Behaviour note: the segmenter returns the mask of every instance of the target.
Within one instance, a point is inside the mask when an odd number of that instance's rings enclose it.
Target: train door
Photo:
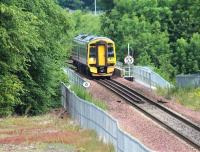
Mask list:
[[[106,49],[105,45],[98,45],[98,65],[101,66],[105,66],[106,59],[105,55],[106,57]]]

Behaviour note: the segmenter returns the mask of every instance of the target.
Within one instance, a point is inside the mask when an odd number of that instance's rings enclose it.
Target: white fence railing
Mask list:
[[[69,68],[65,68],[63,69],[68,78],[70,83],[75,84],[81,87],[83,87],[83,85],[85,81],[83,78],[82,78],[71,69]]]
[[[130,73],[135,79],[135,80],[145,84],[149,86],[150,87],[155,87],[168,88],[172,86],[172,85],[158,74],[156,73],[151,69],[147,67],[139,66],[134,66],[132,65],[130,69],[131,69]],[[129,67],[127,66],[123,66],[123,64],[119,62],[118,62],[116,66],[124,71],[124,76],[129,76]]]
[[[95,130],[99,136],[104,142],[113,144],[114,147],[117,152],[145,152],[152,151],[146,147],[142,144],[136,139],[132,137],[119,128],[118,122],[107,113],[102,110],[93,104],[88,102],[81,99],[72,92],[63,84],[62,83],[61,89],[62,93],[62,97],[61,99],[63,107],[70,113],[71,117],[81,125],[81,127]]]
[[[176,82],[178,87],[200,87],[200,74],[189,74],[187,75],[177,75],[176,78]]]
[[[171,84],[163,78],[158,74],[154,72],[154,71],[147,67],[138,66],[134,66],[133,69],[133,76],[137,79],[142,81],[149,85],[154,87],[169,88],[171,87]]]

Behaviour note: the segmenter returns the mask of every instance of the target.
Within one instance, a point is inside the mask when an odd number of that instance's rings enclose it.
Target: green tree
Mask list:
[[[94,11],[94,0],[58,0],[58,3],[63,7],[68,8],[74,10],[79,10],[86,11],[84,10],[90,11]],[[97,9],[99,10],[100,8],[99,4],[102,4],[98,2]]]
[[[111,10],[114,6],[114,0],[97,0],[97,3],[101,10]]]
[[[101,35],[102,31],[101,33],[101,25],[100,16],[96,16],[96,15],[90,13],[86,13],[79,10],[80,11],[75,11],[72,15],[72,17],[74,22],[75,32],[74,30],[74,35],[77,35],[82,33],[87,34],[97,35]]]
[[[112,10],[107,12],[102,18],[102,31],[108,36],[113,38],[117,44],[117,52],[118,58],[122,61],[127,51],[127,43],[130,43],[132,51],[134,50],[134,55],[136,64],[149,64],[152,66],[156,67],[157,71],[166,77],[174,78],[175,72],[180,73],[194,73],[199,71],[199,56],[197,52],[199,51],[198,47],[198,36],[200,32],[200,18],[199,14],[200,8],[200,1],[198,0],[191,1],[187,0],[171,0],[167,1],[161,0],[116,0],[111,2],[113,2]]]
[[[16,85],[15,92],[10,89],[12,98],[5,94],[10,94],[2,91],[0,98],[2,103],[1,109],[7,105],[10,113],[14,111],[10,110],[14,108],[16,112],[21,113],[27,112],[33,114],[43,113],[51,107],[59,103],[59,83],[63,78],[62,66],[63,66],[71,46],[72,32],[73,32],[71,15],[61,8],[52,0],[46,0],[42,1],[36,0],[29,0],[25,1],[21,0],[3,0],[1,6],[1,27],[0,32],[2,33],[0,41],[1,45],[0,65],[2,70],[1,74],[5,81],[0,84],[6,87],[11,88],[9,85]],[[11,102],[11,98],[15,103]],[[13,80],[8,81],[9,78]],[[14,103],[12,105],[8,103]]]
[[[177,39],[183,38],[187,40],[189,40],[195,32],[200,32],[200,18],[199,14],[200,8],[200,0],[191,0],[193,1],[187,0],[175,0],[172,4],[171,2],[172,17],[172,22],[170,22],[169,26],[168,24],[169,28],[170,39],[172,42],[176,42]]]
[[[187,51],[189,46],[188,45],[187,41],[185,39],[181,38],[182,39],[178,39],[177,42],[176,50],[174,54],[174,62],[175,60],[174,65],[176,66],[178,73],[186,73],[186,69],[187,55]]]
[[[59,4],[63,7],[66,7],[73,10],[77,9],[81,9],[79,10],[83,9],[84,3],[83,1],[79,0],[58,0]]]
[[[200,72],[200,34],[196,33],[192,35],[192,37],[189,44],[187,56],[188,58],[188,62],[185,62],[187,66],[186,65],[187,73],[195,73]]]
[[[102,29],[106,35],[113,38],[117,44],[117,51],[118,59],[122,60],[126,56],[127,44],[129,43],[131,47],[132,52],[134,52],[135,64],[140,64],[144,65],[145,63],[149,65],[165,71],[161,74],[166,73],[164,76],[168,79],[174,75],[174,69],[171,64],[171,60],[172,52],[170,48],[167,29],[167,25],[163,26],[164,24],[163,20],[170,17],[170,12],[169,8],[165,8],[159,7],[157,1],[145,1],[129,0],[127,1],[115,1],[115,8],[111,11],[106,13],[102,18]],[[166,69],[163,67],[169,67]]]
[[[0,4],[0,44],[0,87],[0,115],[7,115],[12,113],[14,106],[21,103],[20,96],[25,90],[23,82],[20,80],[19,73],[28,77],[30,76],[27,70],[28,68],[27,62],[29,62],[28,55],[30,55],[30,48],[34,47],[38,47],[40,43],[39,42],[38,37],[36,32],[37,30],[33,24],[37,24],[36,17],[31,13],[26,13],[21,10],[15,6],[9,6],[2,4]]]
[[[178,73],[186,73],[184,74],[191,73],[196,73],[200,71],[200,53],[199,55],[200,49],[200,35],[197,33],[195,33],[192,37],[189,42],[182,38],[177,40],[176,50],[174,54],[174,62],[176,63],[175,65],[178,71]]]

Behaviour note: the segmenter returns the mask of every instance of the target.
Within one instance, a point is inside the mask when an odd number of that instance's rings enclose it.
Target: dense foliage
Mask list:
[[[73,10],[78,10],[76,9],[81,10],[94,10],[94,0],[58,0],[59,4],[64,7],[66,7]]]
[[[136,64],[149,65],[153,67],[166,78],[174,78],[175,74],[182,73],[197,73],[200,69],[200,30],[200,17],[199,13],[200,9],[200,1],[198,0],[191,1],[187,0],[171,0],[167,1],[161,0],[113,0],[114,8],[107,12],[102,18],[102,29],[105,35],[114,39],[117,43],[118,58],[122,61],[127,52],[127,43],[130,43],[131,48]]]
[[[59,87],[59,83],[63,78],[61,67],[66,59],[67,52],[70,48],[71,30],[73,30],[71,24],[71,18],[68,13],[59,6],[52,0],[46,0],[42,1],[38,0],[1,0],[0,7],[0,82],[0,116],[12,114],[12,112],[36,114],[44,112],[50,108],[50,107],[60,103],[58,95]]]
[[[95,0],[58,0],[58,2],[62,7],[67,8],[73,10],[79,10],[90,11],[94,11],[95,7]],[[106,10],[111,8],[115,5],[114,4],[111,0],[96,0],[96,8],[98,11],[102,10]]]
[[[196,73],[200,71],[200,0],[167,0],[97,0],[98,9],[103,9],[108,10],[101,15],[96,16],[84,10],[94,10],[94,0],[57,0],[59,1],[51,0],[1,0],[0,3],[0,116],[12,114],[14,112],[22,114],[38,114],[44,112],[60,103],[59,98],[59,82],[65,78],[62,72],[62,68],[67,56],[69,56],[73,36],[83,33],[87,33],[97,35],[104,35],[113,39],[116,43],[118,60],[122,60],[127,54],[127,44],[130,43],[131,49],[131,53],[135,59],[135,64],[150,66],[163,75],[166,79],[174,79],[175,75],[181,73]],[[72,9],[81,9],[85,12],[79,11],[69,13],[58,5],[58,3],[62,6]]]
[[[101,35],[101,25],[100,16],[95,16],[94,14],[88,13],[83,12],[79,10],[80,11],[75,11],[72,15],[72,17],[74,22],[74,26],[75,32],[74,30],[74,35],[78,35],[82,33],[83,34],[100,35]]]

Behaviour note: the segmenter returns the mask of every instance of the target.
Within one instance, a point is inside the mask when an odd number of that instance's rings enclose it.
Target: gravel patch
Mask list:
[[[168,100],[163,97],[156,95],[156,93],[152,90],[151,89],[144,86],[136,82],[131,82],[126,80],[122,78],[115,78],[115,81],[117,81],[124,84],[125,85],[131,88],[135,89],[141,93],[144,94],[151,99],[155,101],[162,101],[164,106],[165,106],[175,111],[191,120],[196,123],[200,125],[200,113],[199,111],[195,111],[181,105],[177,103],[173,100]]]
[[[33,144],[25,145],[27,144],[22,145],[21,143],[21,145],[9,144],[4,144],[0,145],[0,151],[3,152],[76,152],[75,148],[73,148],[73,147],[69,145],[56,144],[50,143],[52,144]]]
[[[0,151],[3,152],[27,152],[25,151],[33,152],[37,150],[35,149],[37,149],[35,145],[21,145],[7,144],[1,144],[0,147]]]
[[[89,81],[91,82],[91,87],[90,85],[89,90],[94,97],[99,99],[105,102],[108,106],[108,111],[113,117],[117,119],[121,128],[125,130],[133,136],[139,140],[148,147],[156,151],[163,152],[190,152],[195,151],[195,149],[171,133],[169,132],[164,128],[160,126],[140,112],[134,108],[112,92],[93,81]],[[123,82],[123,84],[129,83],[131,82]],[[148,90],[148,92],[153,92],[150,90]],[[141,92],[143,91],[141,87]]]

